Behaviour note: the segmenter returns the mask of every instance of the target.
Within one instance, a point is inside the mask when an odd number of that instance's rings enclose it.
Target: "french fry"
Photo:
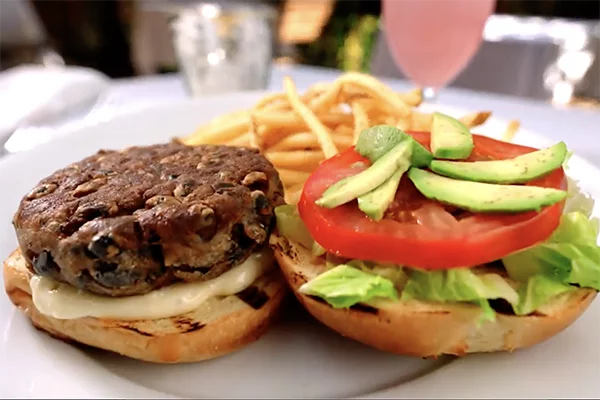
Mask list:
[[[285,191],[285,197],[286,203],[291,204],[296,204],[299,202],[302,192],[303,186],[302,184],[300,185],[296,185],[291,187]]]
[[[250,123],[249,115],[244,115],[227,122],[223,122],[222,124],[210,125],[206,128],[197,131],[183,140],[187,145],[210,144],[217,144],[237,138],[247,131]]]
[[[257,149],[262,150],[263,146],[262,145],[262,140],[259,136],[258,132],[259,128],[254,117],[254,115],[251,115],[250,122],[250,126],[249,145],[254,148],[259,148]]]
[[[302,103],[296,91],[295,85],[290,77],[284,77],[284,87],[292,108],[298,113],[315,134],[320,144],[326,158],[330,158],[338,153],[337,148],[333,142],[327,128],[319,120],[306,105]]]
[[[310,176],[310,172],[293,170],[294,169],[280,168],[278,170],[280,178],[286,187],[290,187],[296,185],[302,186],[306,180]]]
[[[399,94],[375,78],[366,74],[352,72],[341,75],[332,82],[315,83],[301,94],[297,92],[294,82],[288,77],[284,78],[284,92],[266,95],[250,108],[224,114],[199,127],[191,134],[180,139],[185,143],[192,146],[204,144],[225,144],[233,146],[255,147],[270,160],[278,171],[286,192],[286,201],[294,205],[299,199],[304,183],[314,169],[324,160],[353,145],[361,131],[370,126],[384,124],[395,126],[403,130],[431,131],[432,114],[416,110],[423,100],[422,91],[418,88]],[[491,113],[484,111],[467,114],[460,119],[469,129],[485,123]],[[502,136],[502,140],[511,141],[519,128],[519,121],[511,121]]]
[[[221,115],[214,118],[210,121],[210,125],[211,125],[215,126],[224,122],[228,122],[237,119],[241,118],[248,117],[250,113],[250,109],[246,109],[242,110],[236,111],[233,112]]]
[[[375,112],[384,112],[389,114],[394,112],[394,110],[386,104],[382,104],[381,100],[364,97],[357,97],[353,96],[346,99],[352,104],[357,103],[362,107],[364,111],[368,113]]]
[[[286,127],[302,129],[307,129],[308,125],[304,119],[299,115],[293,112],[256,111],[253,115],[258,125],[267,125],[273,127]],[[334,126],[343,123],[352,123],[354,117],[350,114],[346,114],[339,112],[331,112],[323,115],[317,115],[317,118],[326,126]]]
[[[291,152],[285,151],[272,151],[268,150],[264,154],[266,158],[270,160],[273,164],[283,168],[293,169],[301,171],[311,171],[325,158],[321,150],[295,151]]]
[[[375,78],[371,76],[362,73],[350,72],[338,78],[338,82],[349,83],[347,84],[359,86],[365,90],[370,96],[381,99],[384,102],[389,104],[402,116],[406,116],[410,114],[411,110],[409,106],[394,92]]]
[[[276,126],[260,125],[259,128],[259,134],[261,138],[264,149],[269,149],[276,144],[287,137],[295,133],[304,131],[309,132],[311,131],[307,127],[302,128],[292,127],[285,127],[281,128]]]
[[[430,131],[432,123],[433,118],[432,114],[426,114],[419,112],[413,112],[411,116],[410,125],[408,129],[416,131]]]
[[[342,88],[342,82],[336,82],[318,96],[313,99],[309,104],[309,108],[315,112],[320,112],[327,109],[331,108],[335,104],[337,99],[340,95]]]
[[[421,88],[417,88],[408,92],[402,93],[398,93],[398,95],[403,102],[412,107],[417,107],[421,104],[423,100],[423,95],[422,90]]]
[[[301,97],[303,102],[306,104],[311,104],[315,99],[319,97],[331,87],[331,83],[317,83],[309,87]]]
[[[283,139],[269,147],[269,151],[287,151],[296,150],[319,149],[321,148],[315,136],[310,132],[298,132],[285,137]],[[342,133],[336,132],[332,134],[333,142],[340,148],[348,148],[353,144],[352,137]],[[339,126],[342,128],[347,128],[344,126]]]
[[[397,119],[393,116],[386,116],[384,120],[384,124],[387,125],[394,126],[396,123]]]
[[[511,120],[513,121],[510,121],[506,129],[501,138],[501,140],[505,141],[506,142],[512,142],[516,134],[520,127],[520,121],[516,120]]]
[[[423,101],[422,88],[416,88],[406,92],[396,93],[399,98],[409,106],[414,107],[418,107]],[[354,100],[363,99],[368,99],[369,95],[363,90],[359,87],[347,86],[344,87],[344,91],[348,96],[347,100],[351,102]]]
[[[469,128],[473,128],[474,127],[479,126],[486,122],[491,115],[491,111],[485,111],[481,112],[472,113],[468,114],[459,119],[461,122]]]
[[[247,132],[236,138],[232,140],[223,143],[230,146],[248,147],[252,147],[251,144],[251,133]]]
[[[375,114],[369,116],[369,122],[371,126],[385,124],[388,119],[389,115],[385,114]]]
[[[351,106],[354,117],[354,123],[353,142],[356,143],[358,139],[361,132],[369,127],[369,120],[368,116],[366,112],[363,108],[359,102],[353,102]]]
[[[337,134],[344,136],[346,136],[351,139],[353,136],[354,131],[354,127],[350,125],[338,125],[333,129],[332,136],[333,137]]]
[[[267,110],[271,111],[280,110],[288,106],[287,101],[285,94],[281,93],[276,93],[267,96],[262,99],[253,107],[252,111],[255,112],[258,110]]]
[[[397,119],[395,126],[399,129],[404,131],[412,129],[411,128],[411,120],[409,119],[399,119],[398,121]]]

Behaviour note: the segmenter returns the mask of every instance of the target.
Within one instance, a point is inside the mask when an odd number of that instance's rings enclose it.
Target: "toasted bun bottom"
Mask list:
[[[595,298],[597,291],[589,289],[579,289],[563,296],[544,308],[544,314],[521,316],[498,314],[495,322],[486,322],[478,327],[482,309],[474,305],[454,303],[430,303],[417,301],[403,302],[380,302],[376,307],[353,307],[349,309],[335,309],[319,299],[299,293],[300,286],[324,271],[324,263],[311,255],[310,251],[283,238],[272,236],[271,245],[285,277],[298,299],[316,319],[342,335],[387,352],[420,357],[434,357],[445,354],[458,355],[481,352],[509,351],[534,345],[555,335],[566,328],[580,316]]]
[[[16,250],[4,263],[4,279],[6,291],[11,301],[30,318],[34,326],[61,340],[81,343],[140,360],[159,363],[179,363],[200,361],[221,356],[239,349],[261,337],[277,315],[283,303],[287,288],[285,282],[277,270],[260,278],[239,296],[233,295],[220,298],[212,298],[190,313],[164,319],[127,321],[95,318],[90,317],[66,320],[54,318],[40,313],[33,303],[29,282],[31,275],[20,251]]]

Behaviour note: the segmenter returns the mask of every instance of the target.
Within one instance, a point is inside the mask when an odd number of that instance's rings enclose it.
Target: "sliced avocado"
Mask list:
[[[458,120],[443,113],[435,112],[432,119],[430,148],[435,158],[450,159],[465,159],[469,157],[474,147],[472,136],[467,126]]]
[[[401,142],[406,140],[411,141],[413,146],[411,160],[412,165],[418,167],[427,167],[433,158],[432,154],[424,147],[410,136],[396,127],[384,125],[376,125],[362,131],[359,136],[355,149],[358,153],[367,158],[372,162],[374,162],[386,153],[392,148]]]
[[[481,182],[506,184],[515,183],[524,183],[542,176],[560,167],[563,163],[567,155],[567,147],[565,143],[560,142],[550,147],[516,157],[512,159],[492,161],[462,162],[458,161],[449,161],[433,160],[429,167],[432,171],[445,176],[458,179]]]
[[[382,184],[395,173],[398,168],[410,162],[410,157],[412,149],[412,143],[409,141],[405,141],[398,144],[381,157],[365,170],[357,174],[343,179],[329,187],[316,202],[317,205],[327,208],[333,208],[353,200],[369,192]]]
[[[565,199],[567,192],[561,190],[532,186],[519,186],[503,185],[457,180],[432,173],[422,169],[412,168],[408,172],[408,176],[418,189],[425,197],[475,212],[521,212],[534,210],[539,211],[542,207],[551,205]]]
[[[410,162],[406,162],[406,164],[402,166],[389,178],[380,186],[364,195],[358,197],[358,205],[359,209],[369,216],[372,220],[378,221],[382,219],[387,209],[394,199],[397,190],[402,176],[406,172],[410,166]]]

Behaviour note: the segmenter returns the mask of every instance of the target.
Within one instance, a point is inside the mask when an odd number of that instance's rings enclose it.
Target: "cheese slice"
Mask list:
[[[103,296],[80,290],[74,287],[47,277],[33,276],[30,281],[30,285],[34,304],[41,313],[59,319],[74,319],[86,317],[126,320],[157,319],[170,317],[187,313],[197,308],[204,302],[212,297],[233,295],[242,291],[267,272],[274,267],[274,258],[270,249],[259,253],[254,253],[243,263],[215,278],[207,281],[197,282],[178,283],[152,291],[146,294],[123,297],[115,297]]]

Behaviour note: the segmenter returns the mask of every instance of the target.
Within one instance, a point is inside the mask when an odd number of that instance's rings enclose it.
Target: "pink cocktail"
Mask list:
[[[406,76],[418,85],[427,88],[429,93],[434,94],[436,90],[444,86],[457,76],[473,56],[481,43],[485,22],[494,9],[495,0],[383,0],[383,19],[389,48],[396,63]]]

